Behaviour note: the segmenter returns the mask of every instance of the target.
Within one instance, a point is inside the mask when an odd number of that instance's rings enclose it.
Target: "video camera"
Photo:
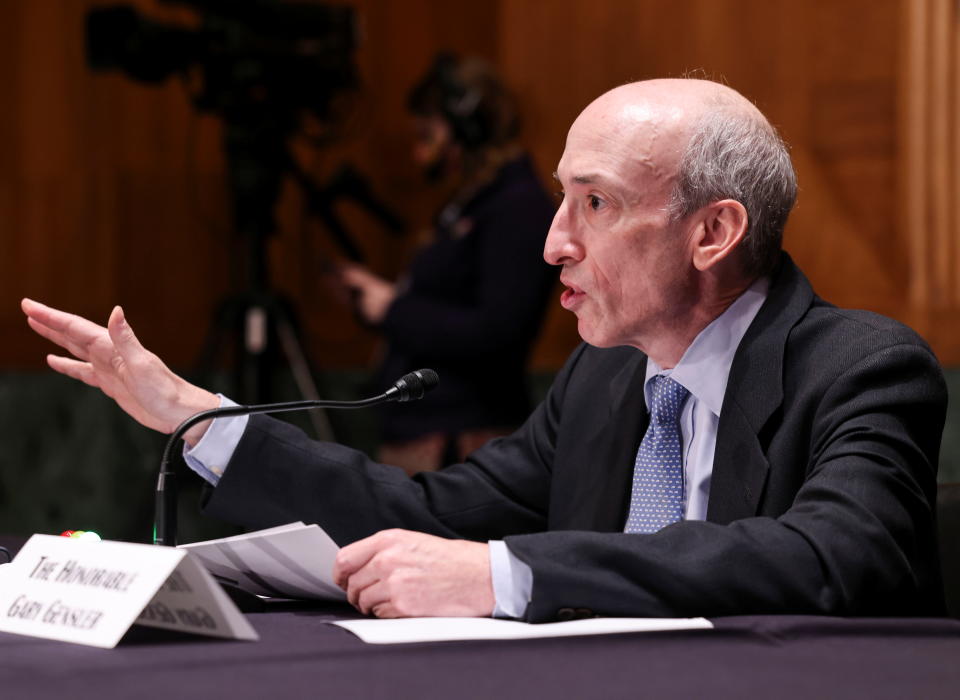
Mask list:
[[[119,69],[137,81],[157,83],[176,73],[185,74],[192,68],[199,69],[203,86],[193,97],[196,108],[221,114],[228,122],[247,121],[266,110],[276,117],[285,117],[303,108],[322,120],[329,118],[331,97],[358,86],[358,76],[351,57],[357,44],[356,18],[352,8],[300,2],[279,2],[275,0],[160,0],[163,4],[187,6],[199,12],[199,27],[162,23],[143,15],[131,6],[119,5],[90,10],[86,23],[88,65],[95,70]]]

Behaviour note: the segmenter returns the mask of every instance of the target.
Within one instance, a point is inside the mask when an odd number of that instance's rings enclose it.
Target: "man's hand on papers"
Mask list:
[[[342,548],[337,556],[333,572],[334,581],[347,592],[349,602],[362,612],[384,618],[424,616],[479,617],[491,615],[495,607],[487,544],[458,540],[450,540],[412,531],[395,529],[383,531]]]
[[[169,434],[184,420],[195,413],[219,406],[219,399],[213,394],[190,384],[172,372],[160,359],[141,345],[119,306],[113,309],[106,328],[81,317],[63,312],[25,298],[20,304],[31,328],[40,335],[70,352],[74,358],[48,354],[47,361],[52,369],[97,388],[116,401],[121,408],[143,425]],[[209,423],[205,422],[191,429],[184,438],[191,446],[200,439]]]

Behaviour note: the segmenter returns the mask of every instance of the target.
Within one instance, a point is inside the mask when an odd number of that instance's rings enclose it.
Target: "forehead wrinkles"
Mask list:
[[[659,105],[655,107],[648,104],[625,104],[620,110],[619,119],[620,138],[627,143],[634,163],[647,170],[648,174],[658,180],[671,179],[676,171],[680,156],[680,144],[685,141],[682,125],[684,116],[683,110]]]
[[[568,175],[574,178],[596,174],[594,169],[621,181],[628,187],[642,186],[641,190],[648,191],[651,186],[673,182],[679,161],[683,132],[680,125],[683,115],[681,110],[643,103],[626,103],[613,108],[595,105],[588,109],[575,121],[570,130],[561,164],[569,168]]]

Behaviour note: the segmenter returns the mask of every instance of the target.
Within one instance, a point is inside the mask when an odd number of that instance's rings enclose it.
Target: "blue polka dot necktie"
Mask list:
[[[679,420],[683,406],[689,395],[689,391],[671,378],[661,375],[656,375],[649,380],[652,384],[652,401],[649,425],[640,445],[636,458],[629,514],[624,531],[628,533],[651,533],[683,518],[683,476],[682,439]]]

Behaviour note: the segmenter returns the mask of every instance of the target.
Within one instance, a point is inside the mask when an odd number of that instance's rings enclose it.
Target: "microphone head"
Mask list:
[[[437,374],[433,369],[420,369],[402,376],[387,393],[394,400],[402,402],[420,399],[429,391],[436,387],[440,381]]]

